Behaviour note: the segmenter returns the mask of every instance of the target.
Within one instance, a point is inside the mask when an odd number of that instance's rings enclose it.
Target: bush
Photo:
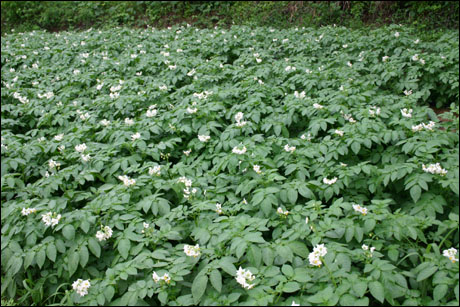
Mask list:
[[[393,25],[374,30],[353,30],[343,27],[273,29],[241,26],[201,30],[185,26],[162,30],[117,28],[76,32],[47,33],[42,31],[4,35],[1,42],[2,84],[1,99],[2,296],[16,299],[18,304],[137,305],[290,305],[294,303],[325,305],[459,305],[458,253],[459,137],[458,101],[459,61],[458,31],[445,31],[436,36],[417,37],[413,28]],[[449,108],[440,121],[427,105],[429,101]]]

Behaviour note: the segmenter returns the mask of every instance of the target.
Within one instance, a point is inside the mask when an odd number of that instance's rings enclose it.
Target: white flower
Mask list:
[[[117,92],[121,90],[121,83],[120,85],[114,86],[113,85],[110,89],[111,92]]]
[[[301,305],[294,302],[296,301],[293,301],[291,305],[292,306],[299,306]]]
[[[131,136],[132,141],[134,141],[141,138],[141,136],[139,132],[136,133],[132,135]]]
[[[352,205],[353,209],[357,212],[362,213],[360,214],[366,215],[368,211],[368,209],[357,204],[353,204],[355,205]]]
[[[336,134],[342,136],[344,135],[344,132],[337,129],[333,132]]]
[[[80,119],[84,121],[88,119],[90,116],[91,115],[87,112],[84,114],[80,114]]]
[[[89,154],[82,154],[81,157],[84,162],[88,162],[91,158]]]
[[[188,106],[187,111],[189,114],[193,114],[197,112],[197,108],[193,108],[189,107]]]
[[[84,143],[82,144],[76,145],[75,148],[76,151],[81,153],[85,151],[87,148],[86,144]]]
[[[412,94],[412,90],[407,91],[409,90],[405,90],[403,93],[407,96],[411,95]]]
[[[284,147],[284,150],[287,152],[291,152],[291,153],[295,151],[296,147],[295,146],[291,146],[291,148],[287,143]]]
[[[323,179],[323,183],[326,184],[331,185],[335,183],[336,182],[338,178],[336,177],[333,178],[329,180],[329,179],[326,178],[328,177],[324,177]]]
[[[417,44],[421,41],[418,39],[414,41],[414,44]]]
[[[305,223],[308,224],[309,223],[309,219],[307,216],[305,219]]]
[[[430,164],[427,168],[425,164],[422,165],[422,167],[423,171],[428,172],[432,174],[439,174],[442,176],[446,175],[448,171],[442,168],[439,162],[435,164]]]
[[[411,57],[412,61],[418,61],[419,57],[418,59],[418,54],[416,54]]]
[[[459,261],[459,259],[455,257],[457,253],[457,249],[456,249],[452,247],[452,248],[443,251],[443,256],[447,257],[452,263],[456,263],[454,262]]]
[[[137,77],[138,76],[141,76],[142,75],[142,71],[138,72],[136,72]]]
[[[364,244],[363,243],[362,248],[363,250],[367,251],[369,248],[369,246],[368,246]]]
[[[243,146],[240,150],[238,147],[239,146],[235,146],[232,150],[232,152],[236,154],[241,154],[239,155],[246,153],[247,149],[243,144]]]
[[[341,46],[344,48],[347,48],[348,46],[349,45],[345,44]]]
[[[323,245],[325,244],[317,244],[312,253],[310,253],[308,257],[309,259],[310,264],[316,266],[320,267],[322,264],[320,257],[324,257],[327,253],[327,248]]]
[[[219,203],[217,203],[216,206],[216,211],[218,214],[222,214],[221,204]]]
[[[30,215],[28,214],[35,213],[37,210],[34,208],[22,208],[22,215],[25,216]]]
[[[342,84],[339,88],[340,91],[343,91],[344,89],[343,85]]]
[[[157,110],[155,109],[148,109],[146,113],[147,118],[148,117],[152,117],[156,116],[157,112]]]
[[[419,60],[422,65],[426,64],[425,63],[425,60],[423,59],[421,59]]]
[[[398,38],[400,34],[398,33],[400,32],[395,32],[394,35],[397,39]]]
[[[287,66],[285,69],[286,72],[288,72],[292,70],[293,71],[297,70],[296,69],[296,67],[292,66]]]
[[[158,89],[163,90],[167,90],[167,86],[165,85],[163,85],[158,87],[160,88]]]
[[[347,65],[350,67],[352,67],[352,63],[349,61],[348,60]]]
[[[122,180],[124,185],[128,187],[135,184],[136,183],[135,179],[130,179],[128,176],[124,175],[122,176],[118,176],[118,179]]]
[[[80,74],[80,70],[76,69],[73,71],[74,76],[75,75],[76,75]]]
[[[383,56],[382,59],[383,62],[386,62],[389,58],[389,56]]]
[[[108,226],[101,226],[101,231],[98,231],[96,234],[96,238],[100,241],[104,241],[108,239],[112,236],[113,232],[111,228]]]
[[[170,278],[168,273],[164,273],[163,277],[162,278],[165,282],[169,284],[171,279],[172,278]]]
[[[380,108],[375,106],[371,106],[369,110],[370,117],[371,116],[375,116],[380,114]]]
[[[58,224],[60,219],[61,219],[61,215],[56,213],[49,212],[47,213],[42,215],[42,220],[45,224],[47,226],[51,226],[53,227]]]
[[[340,166],[345,167],[347,166],[347,164],[340,162]]]
[[[136,54],[131,54],[130,57],[134,59],[135,57],[136,59],[138,55]]]
[[[134,120],[133,120],[129,118],[125,118],[124,123],[125,121],[125,124],[129,126],[134,124]]]
[[[192,76],[197,72],[195,71],[197,70],[193,69],[187,73],[187,76]]]
[[[59,168],[61,164],[51,159],[49,161],[49,168],[51,169],[55,168]]]
[[[59,141],[61,141],[63,139],[64,135],[65,134],[59,134],[55,136],[54,139],[54,140]]]
[[[119,97],[120,94],[117,92],[111,92],[109,95],[111,99],[115,99]]]
[[[423,130],[423,128],[422,124],[418,124],[420,125],[412,125],[412,131],[415,132]]]
[[[161,174],[161,166],[159,165],[152,167],[149,168],[149,174],[151,175],[155,175],[160,176]]]
[[[110,123],[111,122],[105,119],[104,119],[100,121],[100,124],[104,126],[108,126]]]
[[[313,106],[315,109],[320,109],[325,108],[323,106],[317,103],[314,103]]]
[[[171,70],[173,70],[177,68],[177,66],[175,65],[170,65],[167,67]]]
[[[194,246],[185,244],[184,247],[184,251],[187,256],[199,257],[198,256],[200,255],[200,251],[199,244],[197,244]]]
[[[435,122],[431,121],[428,124],[422,123],[418,125],[412,126],[412,131],[415,132],[420,131],[424,129],[431,131],[432,131],[435,125]]]
[[[73,290],[75,290],[80,296],[84,296],[88,294],[88,289],[90,288],[90,284],[89,280],[86,280],[78,279],[72,284]],[[82,43],[83,45],[83,42]]]
[[[412,113],[413,111],[414,110],[405,108],[400,110],[403,117],[410,118],[412,117]]]
[[[286,210],[285,212],[281,207],[278,207],[277,212],[278,214],[285,215],[287,216],[289,213],[290,212]]]
[[[259,63],[263,62],[262,61],[262,59],[258,58],[256,58],[256,62]]]
[[[246,270],[241,268],[241,266],[240,266],[236,273],[236,277],[235,278],[238,283],[244,288],[249,289],[253,288],[254,284],[249,284],[248,281],[253,281],[255,278],[255,276],[251,273],[249,269]]]
[[[210,136],[206,135],[198,135],[198,139],[202,142],[207,142],[210,138]]]
[[[254,164],[253,169],[257,174],[261,174],[262,173],[260,169],[260,166],[259,165],[255,165]]]
[[[191,149],[190,149],[186,151],[183,151],[183,153],[187,156],[191,153]]]
[[[300,99],[305,98],[306,94],[305,91],[302,91],[299,95],[298,91],[295,91],[294,94],[295,97]]]
[[[158,283],[159,282],[161,278],[158,276],[156,272],[153,272],[152,277],[155,283]]]

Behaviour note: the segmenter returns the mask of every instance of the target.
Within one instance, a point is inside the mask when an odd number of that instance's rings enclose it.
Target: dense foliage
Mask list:
[[[420,30],[445,28],[458,29],[459,13],[459,3],[451,1],[70,1],[1,1],[1,11],[2,33],[8,32],[13,28],[20,31],[36,30],[40,29],[55,30],[96,27],[112,27],[118,25],[141,26],[150,25],[158,27],[168,26],[185,21],[199,27],[239,25],[268,26],[283,28],[295,26],[318,26],[334,24],[351,27],[360,27],[364,25],[378,25],[394,23],[401,23],[415,26]]]
[[[352,31],[343,27],[275,29],[234,26],[229,30],[186,27],[138,30],[117,28],[107,31],[64,32],[53,34],[42,32],[17,33],[4,36],[1,41],[2,84],[1,99],[2,296],[19,299],[19,303],[99,305],[109,304],[226,305],[322,304],[335,305],[459,305],[458,227],[459,163],[458,113],[459,59],[458,32],[447,32],[435,41],[425,41],[413,35],[410,28],[392,26],[370,31]],[[441,122],[431,109],[423,104],[428,101],[451,107]]]

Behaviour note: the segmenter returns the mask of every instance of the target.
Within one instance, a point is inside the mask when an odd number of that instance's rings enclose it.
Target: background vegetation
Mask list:
[[[14,28],[19,31],[45,29],[51,31],[57,31],[67,29],[83,29],[91,27],[110,27],[121,25],[144,27],[148,25],[163,27],[177,23],[186,22],[202,27],[218,26],[227,26],[233,23],[242,25],[265,26],[284,28],[292,26],[318,26],[330,24],[344,25],[348,27],[377,26],[393,23],[401,23],[415,26],[420,29],[459,28],[459,2],[443,1],[355,1],[277,1],[273,2],[255,1],[91,1],[1,1],[1,12],[2,34]]]

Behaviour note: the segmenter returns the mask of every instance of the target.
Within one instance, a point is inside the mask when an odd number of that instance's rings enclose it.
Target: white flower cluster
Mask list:
[[[200,99],[201,101],[201,99],[205,99],[214,92],[210,91],[205,91],[201,93],[195,93],[194,92],[193,97],[196,97]]]
[[[217,203],[216,206],[216,210],[215,210],[218,214],[222,214],[222,208],[220,203]]]
[[[418,125],[414,125],[412,126],[412,130],[413,132],[417,132],[422,130],[424,129],[432,131],[434,126],[435,126],[435,122],[431,121],[428,124],[422,123]]]
[[[284,150],[287,152],[291,152],[291,153],[295,151],[296,147],[294,146],[289,146],[287,143],[284,147]]]
[[[47,226],[51,226],[53,227],[58,224],[60,219],[61,219],[61,214],[51,213],[53,212],[49,212],[47,213],[42,215],[42,220],[45,224]]]
[[[238,147],[239,146],[235,146],[232,150],[232,152],[236,154],[241,154],[239,155],[246,153],[247,149],[244,145],[240,150]]]
[[[149,168],[149,175],[153,175],[160,176],[161,174],[161,166],[159,165],[152,167]]]
[[[165,90],[163,91],[167,90],[167,86],[165,85],[161,85],[163,86],[159,86],[160,91],[161,90]]]
[[[64,135],[65,134],[59,134],[55,136],[54,139],[54,140],[59,141],[61,141],[63,139]]]
[[[415,54],[415,55],[411,57],[412,61],[418,61],[423,65],[425,64],[425,60],[424,60],[420,58],[419,60],[418,54]]]
[[[362,215],[366,215],[368,213],[368,209],[357,204],[353,204],[355,205],[352,205],[353,209],[357,212],[361,213]]]
[[[314,103],[313,106],[315,109],[322,109],[325,107],[317,103]]]
[[[451,259],[452,263],[455,263],[457,261],[459,261],[459,259],[455,257],[457,253],[457,249],[456,249],[452,247],[452,248],[443,251],[443,256],[447,257],[450,261]]]
[[[382,59],[383,62],[386,62],[389,58],[389,56],[383,56]]]
[[[397,39],[400,35],[399,32],[395,32],[394,35]]]
[[[90,284],[89,280],[85,280],[79,279],[72,283],[73,290],[75,290],[80,296],[84,296],[88,294],[88,289],[90,288]]]
[[[287,216],[289,213],[289,211],[285,210],[287,211],[282,211],[284,210],[280,207],[278,207],[277,212],[278,214],[285,215]]]
[[[14,98],[19,100],[20,102],[24,104],[29,102],[29,99],[28,98],[24,96],[24,97],[19,94],[20,93],[15,92],[13,95]]]
[[[287,66],[285,69],[286,72],[295,71],[296,69],[296,67],[292,66]]]
[[[425,164],[422,165],[422,167],[423,171],[428,172],[432,174],[439,174],[442,176],[446,175],[448,171],[447,170],[442,168],[439,162],[435,164],[430,164],[427,168]]]
[[[308,257],[309,259],[310,264],[316,266],[320,267],[322,264],[320,257],[324,257],[327,253],[327,248],[323,245],[325,244],[317,244],[312,253],[310,253]]]
[[[404,92],[403,93],[407,96],[411,95],[413,93],[412,90],[407,91],[409,90],[404,90]]]
[[[146,113],[146,116],[149,117],[153,117],[157,115],[156,104],[154,105],[149,106],[149,108]]]
[[[184,251],[187,256],[199,257],[198,256],[200,255],[200,251],[199,244],[197,244],[194,246],[185,244],[184,247]]]
[[[164,273],[164,275],[162,277],[158,276],[156,272],[154,271],[152,275],[152,277],[155,283],[157,283],[161,280],[163,280],[168,284],[169,284],[171,279],[168,273]]]
[[[374,256],[373,255],[374,250],[375,252],[375,247],[371,247],[370,249],[368,248],[370,247],[365,244],[363,244],[362,247],[363,250],[367,252],[368,250],[369,252],[370,253],[366,256],[370,257]]]
[[[127,176],[125,175],[121,176],[122,175],[118,176],[118,179],[122,180],[124,185],[128,187],[129,186],[133,185],[137,182],[136,181],[135,179],[131,179]]]
[[[197,112],[198,109],[195,107],[196,108],[187,107],[187,111],[189,114],[193,114]]]
[[[198,135],[198,139],[202,142],[207,142],[210,138],[210,136],[206,135]]]
[[[304,140],[306,139],[307,141],[311,141],[312,138],[310,133],[306,134],[308,135],[302,134],[300,138]]]
[[[413,117],[412,116],[413,109],[409,109],[405,108],[400,110],[403,117],[409,118]]]
[[[79,115],[81,116],[79,116],[82,121],[83,121],[87,120],[90,116],[90,114],[88,112],[84,113],[82,111],[78,110],[76,111]]]
[[[101,228],[102,230],[97,232],[96,234],[96,238],[100,241],[103,241],[108,239],[112,236],[113,232],[111,228],[108,226],[101,226]]]
[[[138,132],[132,135],[131,136],[132,141],[134,141],[141,138],[141,134]]]
[[[244,113],[240,112],[239,112],[234,116],[236,117],[234,117],[237,123],[235,125],[238,127],[242,127],[248,123],[245,121],[243,121]]]
[[[185,177],[181,177],[178,179],[178,183],[179,182],[185,183],[184,184],[186,188],[183,190],[184,194],[183,193],[184,198],[188,199],[189,198],[191,193],[194,194],[198,191],[197,190],[196,188],[192,188],[190,191],[190,187],[192,186],[192,180],[189,179]]]
[[[303,91],[300,93],[297,92],[299,91],[295,91],[294,94],[295,97],[300,99],[305,98],[306,94],[305,91]]]
[[[34,208],[22,208],[22,211],[21,212],[23,216],[26,216],[32,213],[35,213],[37,210]]]
[[[369,110],[369,115],[372,116],[380,115],[381,108],[380,110],[380,108],[375,106],[371,106]]]
[[[109,124],[110,126],[110,121],[106,119],[101,120],[100,122],[102,126],[106,126],[106,128]]]
[[[61,164],[51,159],[50,158],[49,164],[49,168],[51,169],[55,168],[59,168]]]
[[[76,151],[81,153],[85,151],[87,148],[86,144],[84,143],[81,144],[77,145],[76,144],[75,149]]]
[[[133,120],[129,118],[125,118],[124,123],[125,121],[125,124],[129,126],[134,124],[134,120]]]
[[[254,164],[253,169],[257,174],[261,174],[262,173],[260,169],[260,166],[259,165],[255,165]]]
[[[324,179],[323,177],[323,183],[326,184],[330,185],[334,184],[337,180],[339,178],[335,177],[333,178],[329,180],[329,178],[328,180],[326,176]]]
[[[50,98],[54,97],[54,93],[52,92],[48,92],[44,94],[43,95],[39,94],[36,95],[40,98],[44,98],[46,97],[48,99],[52,99]]]
[[[84,162],[88,162],[91,158],[92,157],[88,154],[84,155],[86,154],[82,154],[81,157]]]
[[[344,132],[340,130],[337,129],[333,132],[336,134],[342,136],[344,135]]]
[[[340,113],[341,113],[345,120],[349,121],[350,123],[354,123],[357,121],[355,120],[354,120],[351,114],[344,114],[342,110]]]
[[[255,276],[251,273],[249,269],[242,269],[242,267],[240,266],[236,273],[236,280],[243,288],[250,289],[254,287],[254,284],[249,284],[248,281],[253,281],[255,278]]]

